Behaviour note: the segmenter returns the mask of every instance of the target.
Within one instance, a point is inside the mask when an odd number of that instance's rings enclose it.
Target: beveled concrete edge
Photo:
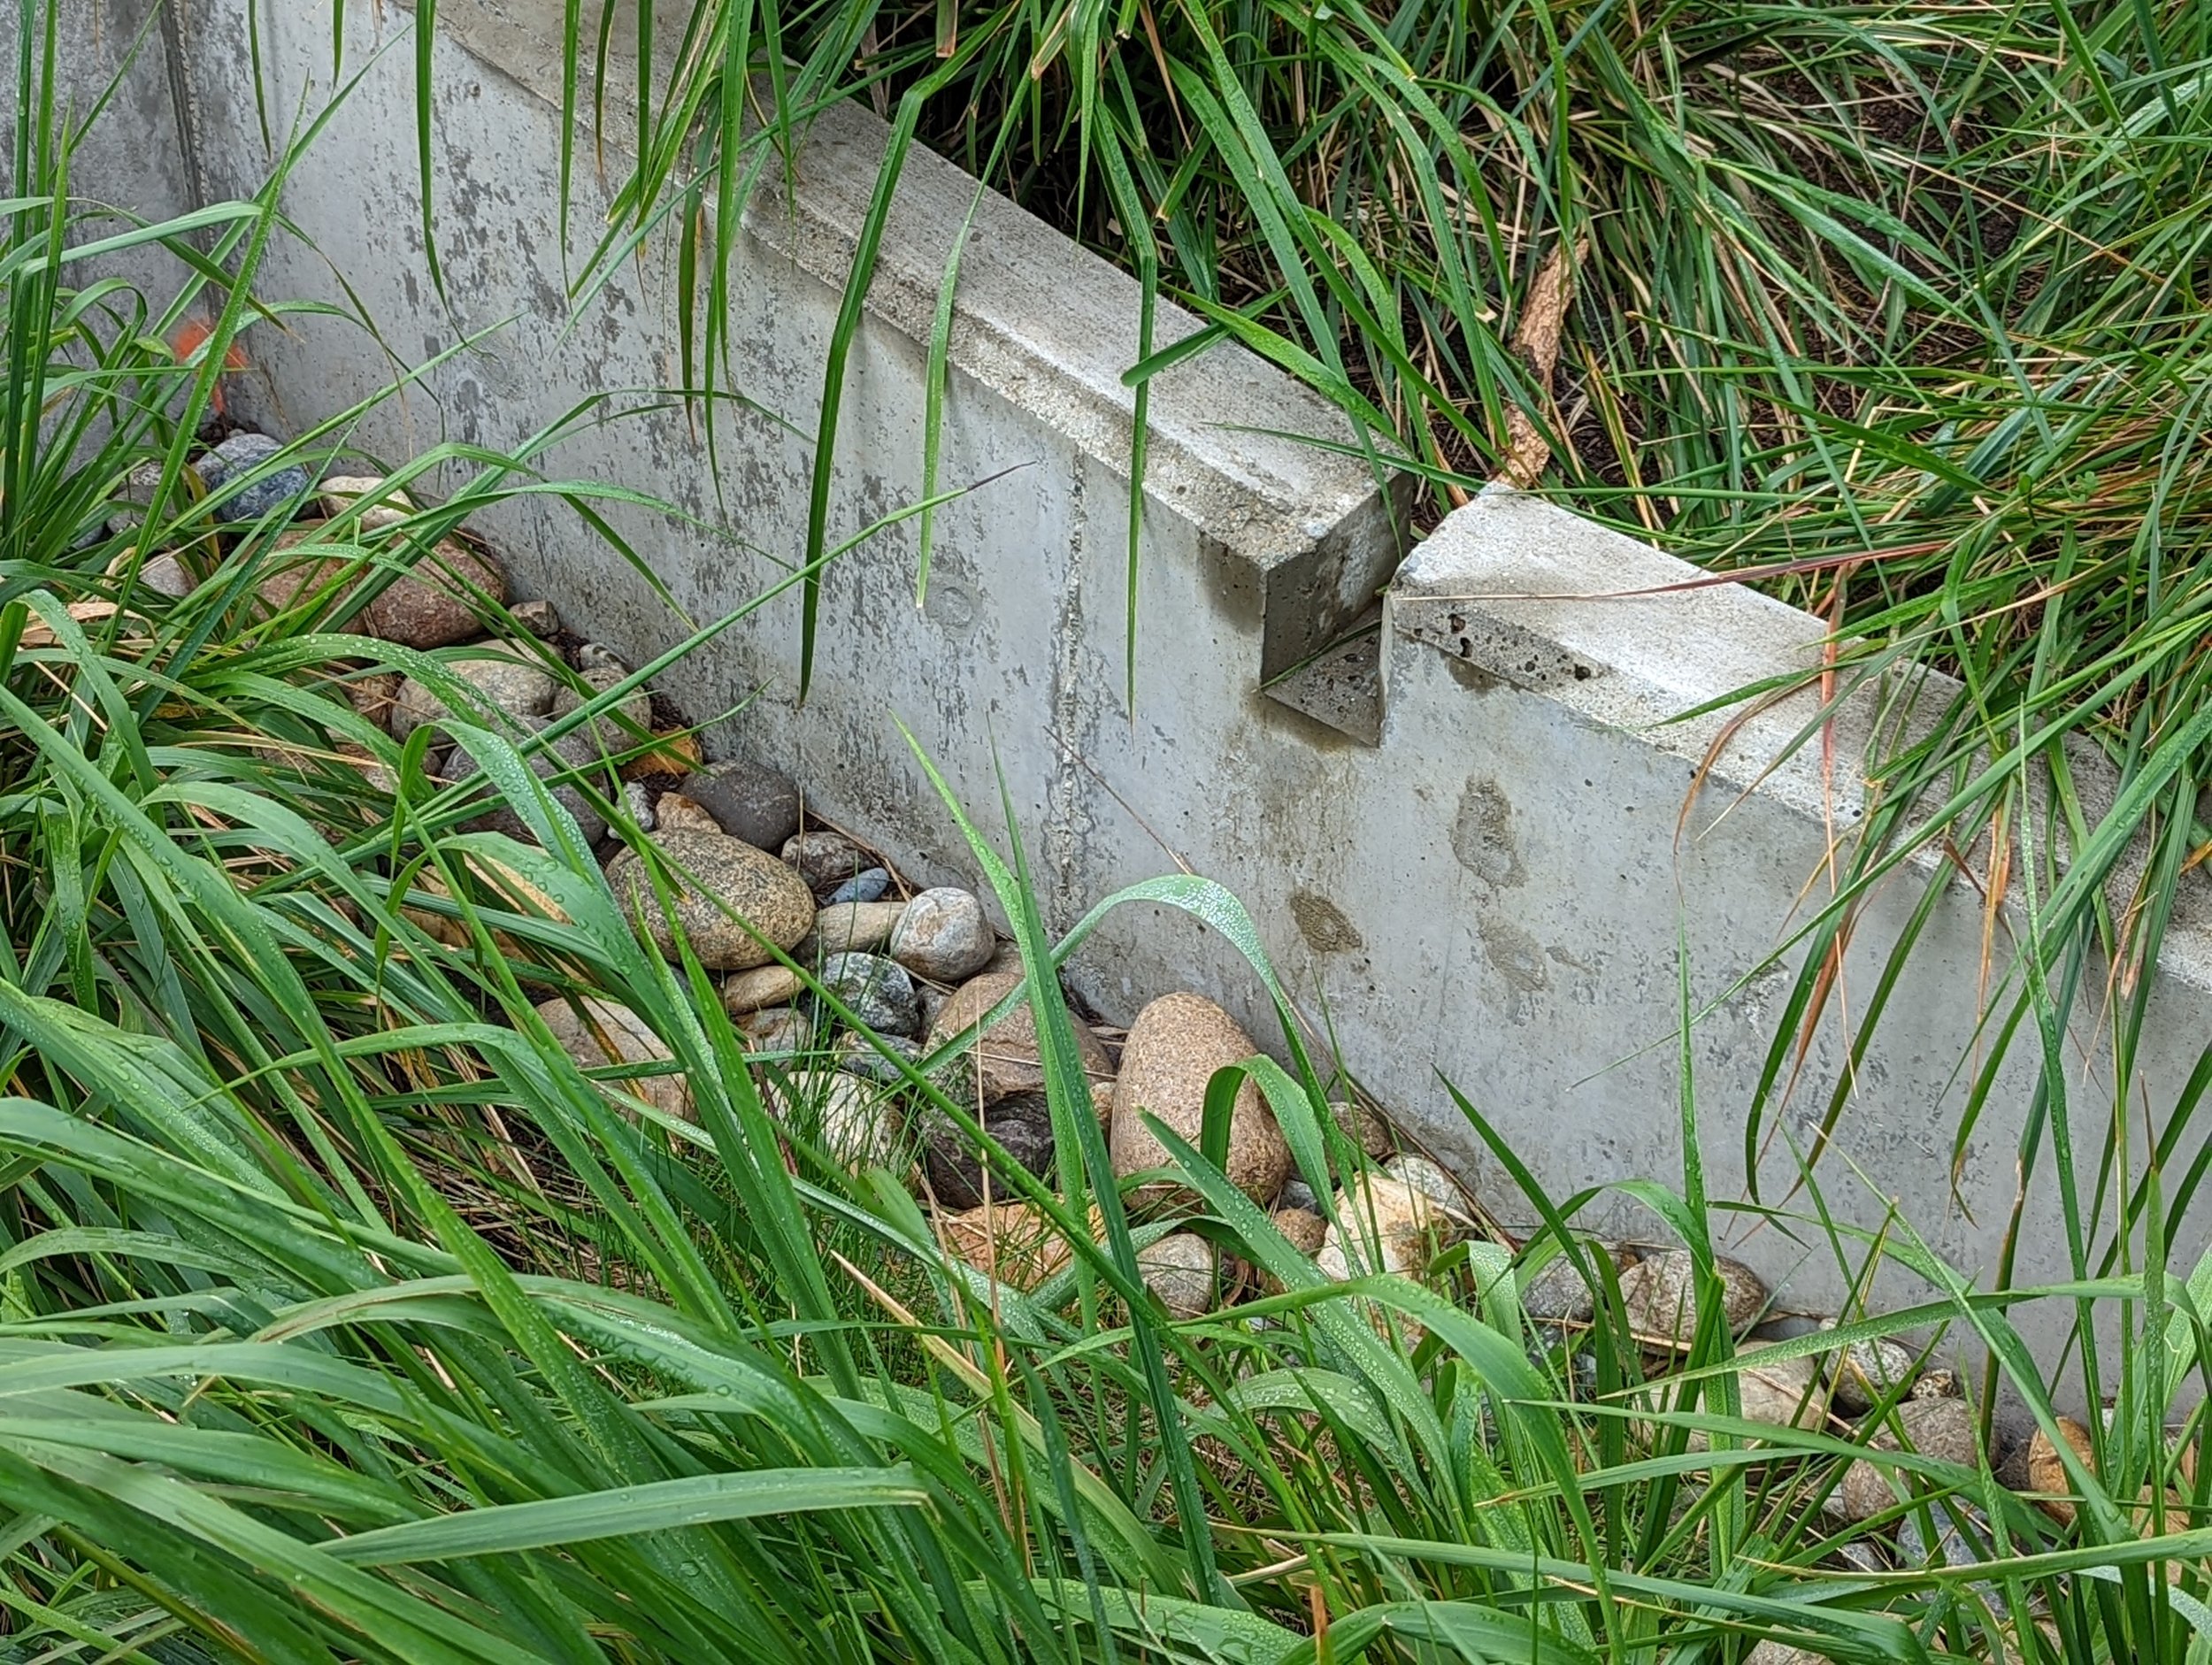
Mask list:
[[[1126,480],[1135,399],[1121,376],[1139,358],[1141,288],[1136,280],[1031,215],[918,145],[909,151],[879,247],[869,311],[921,346],[929,342],[946,259],[973,210],[956,292],[948,361],[988,387],[1017,390],[1022,408]],[[1354,441],[1341,412],[1272,364],[1234,343],[1220,342],[1153,380],[1148,407],[1147,495],[1263,574],[1325,541],[1379,496],[1376,471],[1363,458],[1331,449]],[[890,128],[872,112],[841,100],[815,116],[795,163],[797,190],[785,192],[780,164],[768,165],[744,219],[749,234],[821,282],[841,288],[849,273]],[[565,72],[557,42],[563,0],[442,0],[436,15],[440,35],[534,96],[558,106]],[[1198,331],[1202,320],[1164,300],[1156,307],[1156,349]],[[628,156],[635,142],[626,96],[610,95],[605,140]],[[610,65],[610,86],[629,85],[618,45]],[[626,39],[627,6],[618,8],[612,38]]]
[[[1709,769],[1709,779],[1783,803],[1830,834],[1841,837],[1865,809],[1864,761],[1873,748],[1924,732],[1960,685],[1926,668],[1862,684],[1832,711],[1834,768],[1825,766],[1821,743],[1806,738],[1823,711],[1817,685],[1804,686],[1805,672],[1818,667],[1828,630],[1822,619],[1736,582],[1717,582],[1700,568],[1534,495],[1493,485],[1451,515],[1409,556],[1386,598],[1384,634],[1457,659],[1477,673],[1556,702],[1594,725],[1633,734],[1657,749]],[[2193,903],[2178,909],[2161,951],[2161,971],[2194,987],[2212,989],[2212,918]],[[2068,746],[2070,766],[2091,823],[2114,799],[2117,777],[2104,756],[2085,741]],[[1692,832],[1727,808],[1724,797],[1685,830]],[[1745,697],[1745,691],[1787,686],[1794,690],[1771,698]],[[1388,650],[1385,648],[1385,725],[1388,741]],[[1924,848],[1917,858],[1924,870],[1945,858]],[[2115,903],[2125,906],[2127,882],[2115,881]]]

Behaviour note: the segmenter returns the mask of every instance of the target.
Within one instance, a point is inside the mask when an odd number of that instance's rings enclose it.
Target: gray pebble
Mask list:
[[[312,483],[306,467],[294,464],[277,470],[235,492],[220,504],[219,511],[225,519],[234,521],[256,520],[306,495]],[[211,493],[219,490],[226,481],[254,472],[284,449],[278,441],[263,434],[242,431],[224,441],[199,460],[197,469]]]
[[[1276,1210],[1298,1209],[1318,1215],[1320,1211],[1316,1193],[1303,1178],[1294,1175],[1285,1182],[1275,1202]]]
[[[903,968],[879,955],[858,952],[830,955],[825,961],[819,976],[823,987],[845,1005],[862,1026],[886,1036],[913,1036],[919,1028],[919,1012],[911,979]]]
[[[905,1086],[907,1078],[869,1040],[849,1032],[840,1039],[836,1064],[843,1071],[881,1085]],[[918,1063],[925,1054],[918,1042],[887,1035],[879,1038],[883,1047],[910,1063]]]
[[[825,905],[857,902],[873,902],[879,901],[890,887],[890,875],[887,870],[878,867],[863,871],[838,886],[825,900]]]
[[[812,1024],[803,1014],[791,1006],[777,1006],[744,1014],[733,1020],[736,1027],[744,1037],[749,1049],[766,1052],[797,1053],[810,1048],[812,1040]]]
[[[797,834],[801,821],[801,792],[796,783],[779,770],[742,761],[725,761],[693,774],[685,782],[686,794],[707,809],[726,833],[767,851],[779,851]]]
[[[910,1120],[920,1134],[922,1160],[931,1192],[940,1202],[957,1209],[976,1207],[984,1201],[984,1167],[969,1133],[964,1134],[947,1114],[933,1105],[925,1103],[912,1113]],[[1048,1099],[1043,1093],[1019,1093],[996,1101],[984,1115],[983,1128],[1023,1170],[1046,1177],[1054,1172],[1056,1147]],[[995,1193],[1002,1197],[1009,1193],[1003,1185],[994,1185]]]
[[[952,887],[934,887],[920,892],[909,905],[892,940],[890,954],[916,975],[941,983],[957,984],[976,974],[990,960],[996,948],[995,935],[979,899],[970,892]]]
[[[157,555],[146,562],[140,571],[140,582],[155,593],[171,599],[180,599],[191,594],[197,584],[173,552]]]
[[[650,832],[657,825],[653,807],[652,795],[641,782],[634,780],[624,783],[623,796],[625,806],[632,820],[640,831]]]
[[[515,625],[542,640],[549,639],[560,632],[560,618],[552,602],[541,599],[516,602],[509,610]]]
[[[534,772],[542,780],[572,771],[588,771],[602,761],[588,733],[577,730],[548,747],[541,747],[526,761]],[[553,795],[575,819],[586,845],[596,844],[607,832],[607,824],[576,785],[565,783],[553,786]],[[468,830],[497,831],[526,843],[535,840],[522,817],[503,802],[465,825]],[[455,779],[475,771],[476,764],[465,746],[456,741],[446,766]],[[543,718],[532,717],[518,719],[533,733],[545,726]]]
[[[1594,1293],[1566,1254],[1558,1253],[1532,1275],[1525,1273],[1519,1297],[1525,1314],[1532,1320],[1577,1324],[1589,1322],[1594,1315]],[[1585,1245],[1585,1253],[1594,1257],[1604,1252],[1594,1246]]]
[[[818,895],[833,890],[846,881],[874,865],[856,843],[841,832],[820,829],[787,839],[780,852],[783,862],[795,870]]]

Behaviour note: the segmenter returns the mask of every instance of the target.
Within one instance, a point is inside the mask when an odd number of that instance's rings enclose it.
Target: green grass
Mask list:
[[[725,376],[726,265],[736,202],[828,99],[863,97],[893,119],[892,147],[826,368],[809,556],[820,556],[843,371],[884,209],[910,147],[928,142],[1137,272],[1146,295],[1131,492],[1140,492],[1148,378],[1209,340],[1235,338],[1316,387],[1347,413],[1355,451],[1413,469],[1427,485],[1422,526],[1518,461],[1549,495],[1716,570],[1745,572],[1837,625],[1836,695],[1912,661],[1958,676],[1931,734],[1885,740],[1867,763],[1878,810],[1846,834],[1747,1137],[1760,1139],[1806,1029],[1836,1019],[1827,972],[1870,888],[1907,856],[2008,829],[1973,880],[2033,888],[2045,955],[2147,963],[2207,848],[2203,542],[2207,520],[2201,201],[2212,146],[2212,21],[2200,5],[2125,0],[2045,6],[1570,4],[1154,4],[693,0],[626,18],[640,84],[611,85],[589,7],[575,12],[567,56],[575,126],[626,104],[647,134],[594,269],[654,234],[679,238],[706,324],[691,341],[690,385]],[[2000,953],[1977,1103],[2028,1021],[2029,979]],[[2081,809],[2067,741],[2101,751],[2121,779],[2115,809]],[[1155,357],[1149,330],[1158,298],[1199,311],[1210,330]],[[2031,811],[2050,793],[2080,853],[2062,871]],[[2117,1078],[2130,1079],[2145,978],[2125,976]],[[1133,513],[1129,569],[1132,702],[1140,518]],[[941,305],[929,362],[937,410],[949,310]],[[820,600],[809,585],[800,655],[809,668]],[[2107,896],[2132,840],[2154,856]]]
[[[1175,1175],[1203,1200],[1191,1223],[1282,1293],[1174,1324],[1144,1295],[1136,1249],[1163,1224],[1130,1216],[1102,1147],[1067,1016],[1036,1001],[1060,1166],[1048,1182],[995,1162],[993,1183],[1050,1215],[1073,1246],[1066,1270],[1026,1294],[947,1261],[896,1175],[848,1172],[800,1136],[783,1138],[709,978],[643,942],[523,760],[488,734],[477,743],[534,842],[462,829],[481,787],[427,780],[333,679],[434,663],[348,632],[369,587],[418,560],[470,514],[520,491],[555,495],[603,535],[611,487],[547,480],[523,456],[426,455],[404,472],[448,473],[459,487],[375,537],[335,519],[325,533],[362,585],[250,620],[273,526],[217,531],[224,505],[173,491],[143,529],[104,530],[130,466],[184,464],[251,297],[284,172],[253,199],[126,238],[161,245],[195,275],[152,304],[126,286],[72,287],[113,227],[70,203],[70,133],[44,96],[61,12],[24,0],[15,195],[0,231],[0,1648],[12,1659],[1733,1661],[1777,1634],[1840,1660],[2204,1658],[2208,1470],[2152,1536],[2128,1512],[2212,1380],[2211,1275],[2168,1247],[2197,1177],[2082,1120],[2057,1067],[2062,1019],[2121,935],[2101,881],[2121,832],[2154,832],[2153,908],[2127,929],[2146,949],[2200,840],[2193,820],[2200,748],[2186,549],[2156,516],[2121,535],[2131,501],[2157,502],[2186,530],[2186,384],[2175,383],[2170,429],[2138,436],[2177,487],[2101,474],[2115,518],[1914,509],[1927,534],[1994,540],[1894,611],[1847,675],[1886,655],[1941,648],[1975,674],[1947,729],[1902,761],[1855,876],[1927,837],[1906,812],[1933,791],[1962,801],[1939,826],[2018,801],[2058,730],[2131,736],[2127,798],[2065,871],[2026,863],[2019,1041],[2047,1063],[2021,1159],[2061,1190],[2077,1278],[2058,1291],[1970,1290],[1900,1221],[1878,1241],[1832,1223],[1809,1183],[1779,1222],[1865,1282],[1883,1259],[1913,1268],[1943,1293],[1837,1336],[1897,1331],[1962,1339],[1992,1360],[1988,1380],[2049,1427],[2060,1386],[2026,1354],[2009,1310],[2052,1299],[2117,1325],[2095,1464],[2071,1476],[2088,1503],[2068,1531],[2001,1488],[1988,1472],[1901,1458],[1890,1517],[1844,1531],[1821,1513],[1854,1448],[1740,1422],[1731,1339],[1709,1324],[1682,1359],[1650,1360],[1624,1331],[1615,1281],[1571,1347],[1524,1318],[1505,1247],[1477,1240],[1442,1256],[1427,1282],[1326,1284],[1204,1155],[1244,1073],[1256,1079],[1322,1196],[1358,1161],[1282,1003],[1282,1053],[1223,1074],[1199,1148],[1168,1139]],[[1875,62],[1947,63],[1936,24],[1877,12],[1511,12],[1462,36],[1416,6],[1392,21],[1428,93],[1520,111],[1674,108],[1731,27],[1840,76],[1834,43],[1881,40]],[[1038,37],[1057,40],[1045,75],[974,119],[996,149],[1003,109],[1022,117],[1002,162],[1026,168],[1116,112],[1147,113],[1151,40],[1141,13],[1003,14],[1001,35],[950,8],[956,72],[1013,87]],[[1344,89],[1391,58],[1363,14],[1175,13],[1156,19],[1187,119],[1234,111],[1240,74],[1258,125],[1285,88],[1357,134]],[[1236,900],[1201,878],[1167,877],[1102,901],[1064,940],[1043,923],[1012,818],[947,802],[1040,989],[1110,909],[1133,902],[1186,909],[1242,952],[1261,988],[1275,975]],[[1753,472],[1768,495],[1698,496],[1677,467],[1671,536],[1810,541],[1852,512],[1758,409],[1672,441],[1770,447]],[[1647,232],[1723,252],[1726,202],[1661,212],[1664,150],[1605,120],[1567,125],[1612,192],[1587,188],[1572,156],[1549,156],[1531,200],[1573,205],[1598,260],[1644,177]],[[691,1084],[697,1120],[641,1117],[618,1079],[576,1068],[534,1015],[558,993],[595,989],[649,1021]],[[1302,327],[1298,286],[1250,264],[1217,158],[1196,146],[1155,256],[1164,280],[1212,266],[1259,327]],[[2126,54],[2143,46],[2124,18],[2079,49],[1982,53],[1972,63],[2039,120],[2104,119],[2102,95],[2029,99],[2073,73],[2123,86]],[[1350,257],[1310,274],[1317,360],[1349,280],[1375,312],[1449,285],[1381,247],[1376,299]],[[2041,557],[2002,541],[2058,537],[2085,579],[2034,611],[2032,632],[1978,624]],[[1700,1254],[1719,1231],[1696,1169],[1617,1188]],[[1867,478],[1939,500],[1906,441],[1957,452],[1904,410]],[[2141,224],[2136,175],[2079,153],[2084,216]],[[200,591],[170,604],[138,583],[142,563],[171,542],[208,563]],[[1409,434],[1412,396],[1370,359],[1342,378],[1389,418],[1375,439]],[[1548,1233],[1518,1252],[1519,1272],[1606,1201],[1528,1188]],[[1965,1509],[1976,1546],[1963,1564],[1898,1548],[1898,1528],[1937,1538],[1936,1506]],[[795,100],[846,73],[834,19],[780,38],[817,67]],[[1096,165],[1141,209],[1154,188],[1133,127]],[[724,65],[765,50],[769,13],[716,11]],[[2186,148],[2149,132],[2116,150],[2180,191]],[[2157,1112],[2175,1147],[2199,1120],[2210,1070]],[[2162,86],[2185,111],[2183,14],[2135,13],[2175,36]],[[1511,339],[1512,308],[1460,328],[1468,364]],[[1601,385],[1602,339],[1582,310],[1564,361]],[[2155,293],[2070,306],[2051,322],[2101,328]],[[162,346],[188,315],[216,319],[195,363]],[[943,142],[957,74],[910,108]],[[1649,1371],[1695,1401],[1655,1418],[1639,1397]],[[1789,147],[1704,114],[1707,144]],[[1062,64],[1096,64],[1084,98],[1052,103]],[[2155,402],[2113,384],[2108,434]],[[1678,1112],[1693,1152],[1701,1107],[1685,1063]],[[435,871],[439,935],[403,903]],[[1722,399],[1737,366],[1663,386]],[[2041,18],[1947,16],[1943,27],[2043,27]],[[2006,383],[1955,379],[2001,423]],[[348,421],[302,437],[307,456],[343,450]],[[2070,457],[2064,424],[2012,433]],[[2144,1017],[2147,978],[2118,1019],[2124,1048]],[[1949,142],[2004,158],[1995,126]],[[1299,238],[1336,242],[1310,216],[1278,217]],[[2143,316],[2139,351],[2183,363]]]

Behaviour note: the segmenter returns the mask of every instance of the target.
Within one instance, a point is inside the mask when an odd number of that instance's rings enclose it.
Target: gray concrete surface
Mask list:
[[[1723,1202],[1746,1196],[1743,1123],[1793,961],[1768,963],[1819,876],[1829,815],[1847,825],[1871,709],[1846,714],[1836,785],[1774,754],[1806,721],[1802,702],[1749,720],[1686,812],[1694,774],[1722,719],[1670,720],[1732,688],[1807,663],[1817,622],[1732,586],[1594,600],[1681,584],[1688,568],[1528,498],[1493,493],[1457,513],[1413,555],[1375,629],[1276,699],[1260,687],[1363,614],[1398,556],[1380,495],[1358,464],[1249,428],[1336,434],[1329,410],[1255,358],[1217,348],[1158,384],[1142,559],[1135,710],[1121,697],[1134,285],[1003,202],[985,197],[964,261],[946,415],[944,480],[987,482],[943,511],[927,604],[916,605],[913,525],[868,540],[829,574],[815,695],[795,702],[796,597],[781,597],[695,656],[669,683],[695,714],[731,712],[715,743],[784,762],[831,817],[885,843],[921,881],[973,881],[974,869],[896,729],[902,720],[995,836],[1001,774],[1055,919],[1064,925],[1115,888],[1184,865],[1242,897],[1270,953],[1355,1074],[1510,1220],[1527,1217],[1439,1080],[1459,1086],[1553,1189],[1683,1176],[1677,1017],[1686,949],[1697,1122],[1707,1186]],[[437,208],[451,309],[433,294],[422,265],[409,54],[377,61],[286,196],[308,243],[274,251],[264,291],[343,302],[332,272],[352,283],[366,322],[305,318],[257,343],[251,407],[277,429],[319,421],[466,333],[506,326],[366,420],[354,440],[393,460],[448,439],[511,447],[588,396],[634,406],[680,378],[672,249],[657,237],[574,317],[566,298],[605,207],[587,156],[567,247],[559,242],[551,0],[444,0],[436,61]],[[718,490],[699,432],[666,405],[577,431],[550,453],[548,469],[663,495],[691,519],[618,510],[612,518],[684,618],[548,498],[521,501],[486,525],[526,587],[634,659],[746,602],[798,558],[823,354],[884,131],[863,111],[826,114],[795,161],[795,188],[751,204],[731,280],[732,372],[754,408],[725,407]],[[1985,1277],[2008,1228],[2030,1070],[2023,1051],[1952,1173],[1959,1061],[1974,1047],[1983,929],[1978,900],[1946,894],[1866,1057],[1820,1176],[1835,1214],[1878,1230],[1893,1203],[1963,1273]],[[833,535],[849,536],[918,495],[925,339],[941,264],[973,195],[956,169],[920,156],[911,161],[853,361],[833,495]],[[1264,1036],[1264,1001],[1233,948],[1186,917],[1129,907],[1079,960],[1075,980],[1110,1019],[1179,986],[1213,992]],[[1856,933],[1844,988],[1760,1169],[1777,1202],[1841,1068],[1840,1038],[1929,875],[1913,869],[1879,894]],[[211,191],[250,190],[263,167],[238,0],[211,0],[194,42]],[[2168,1104],[2208,1027],[2201,936],[2171,944],[2140,1102]],[[1847,1280],[1816,1228],[1732,1216],[1729,1247],[1787,1282],[1792,1306],[1824,1308]],[[328,92],[327,12],[263,15],[270,110],[313,109]],[[2065,1263],[2047,1184],[2020,1203],[2020,1277],[2056,1277]],[[2077,1142],[2108,1126],[2115,1093],[2090,1036],[2078,1037]],[[350,8],[348,73],[409,27],[403,12]],[[1655,1236],[1656,1222],[1616,1192],[1590,1210],[1593,1224]],[[2052,1309],[2025,1321],[2047,1352],[2070,1316]]]
[[[193,200],[181,152],[155,0],[59,0],[57,81],[52,91],[56,129],[74,134],[70,160],[71,248],[81,247],[124,234],[137,222],[163,220],[184,211]],[[144,296],[155,317],[182,291],[188,269],[158,247],[141,246],[70,263],[62,281],[80,292],[106,280],[119,280]],[[23,19],[17,6],[0,7],[0,196],[43,187],[13,178],[19,120],[17,78]],[[90,322],[105,337],[122,328],[110,318],[136,317],[129,297],[111,294]],[[34,50],[42,50],[42,37],[34,37]]]

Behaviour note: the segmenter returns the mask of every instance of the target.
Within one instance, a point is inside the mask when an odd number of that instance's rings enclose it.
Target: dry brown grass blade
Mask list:
[[[104,601],[80,601],[67,605],[67,615],[73,621],[81,625],[113,617],[119,611],[119,604]],[[35,648],[53,646],[58,640],[52,627],[35,618],[24,627],[19,641],[19,648]]]
[[[1552,383],[1572,293],[1572,271],[1582,257],[1583,246],[1556,246],[1532,283],[1515,330],[1514,350],[1531,371],[1537,397],[1547,406],[1552,405]],[[1536,484],[1552,458],[1551,445],[1525,410],[1517,407],[1509,413],[1507,457],[1496,479],[1524,490]],[[1561,429],[1555,407],[1547,412],[1555,431]]]

